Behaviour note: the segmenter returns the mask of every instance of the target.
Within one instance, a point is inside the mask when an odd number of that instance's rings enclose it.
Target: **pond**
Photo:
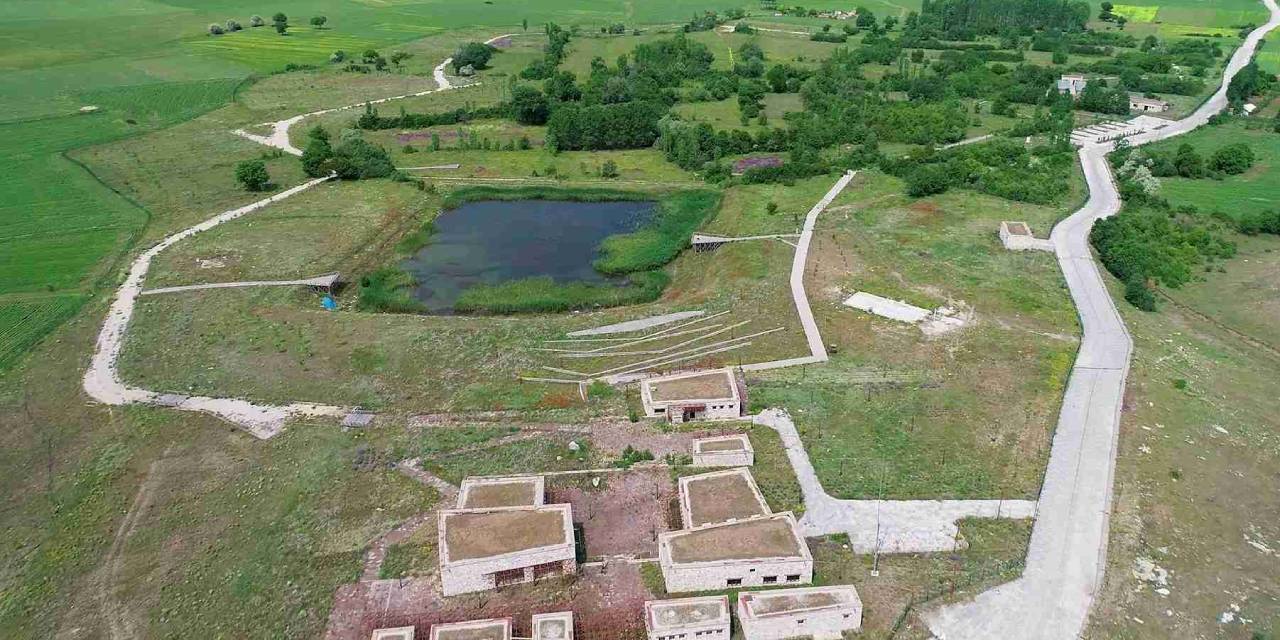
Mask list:
[[[656,207],[653,201],[581,202],[544,200],[519,200],[515,201],[479,201],[464,204],[439,216],[429,243],[401,264],[401,268],[413,275],[417,283],[413,296],[432,314],[449,314],[462,291],[477,284],[491,285],[522,278],[548,276],[557,282],[625,283],[625,279],[608,277],[594,270],[592,263],[597,257],[600,244],[607,236],[634,231],[651,219]]]

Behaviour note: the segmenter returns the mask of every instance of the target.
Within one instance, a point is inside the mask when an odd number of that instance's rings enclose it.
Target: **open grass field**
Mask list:
[[[1161,178],[1161,195],[1174,204],[1190,204],[1207,211],[1219,211],[1233,217],[1255,208],[1272,209],[1280,207],[1280,136],[1273,132],[1266,121],[1256,122],[1243,119],[1238,119],[1217,127],[1207,127],[1151,147],[1152,151],[1172,155],[1181,144],[1190,144],[1205,158],[1226,144],[1247,143],[1253,151],[1256,159],[1254,166],[1243,174],[1225,177],[1221,180],[1206,179],[1190,179],[1177,177]]]
[[[1280,480],[1273,471],[1280,465],[1280,443],[1274,382],[1280,375],[1280,358],[1202,319],[1206,315],[1223,322],[1240,322],[1232,316],[1271,312],[1271,322],[1257,315],[1253,326],[1236,328],[1274,333],[1274,313],[1280,297],[1274,286],[1278,242],[1269,238],[1271,252],[1259,255],[1252,245],[1227,264],[1227,271],[1175,293],[1187,308],[1164,304],[1158,314],[1146,313],[1120,305],[1136,345],[1123,416],[1106,585],[1086,638],[1136,640],[1178,637],[1270,638],[1280,631],[1280,586],[1275,579],[1280,563],[1273,550],[1280,544],[1280,513],[1274,497],[1280,489]],[[1156,592],[1162,586],[1137,579],[1133,573],[1140,557],[1168,572],[1167,596]]]
[[[1016,206],[965,192],[914,201],[901,195],[897,180],[872,172],[856,180],[819,222],[808,289],[824,340],[836,348],[829,366],[752,375],[753,405],[789,407],[828,492],[843,498],[892,498],[1001,496],[1027,498],[1036,496],[1062,390],[1076,347],[1076,319],[1055,261],[1050,256],[1007,253],[994,235],[1000,220],[1016,214],[1026,219],[1039,236],[1071,208],[1068,200],[1059,207]],[[859,289],[925,306],[961,305],[974,311],[973,325],[953,335],[927,339],[918,330],[841,306],[840,301]],[[964,373],[982,370],[981,380]]]

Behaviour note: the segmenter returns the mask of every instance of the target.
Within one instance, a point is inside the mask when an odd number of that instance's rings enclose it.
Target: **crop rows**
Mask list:
[[[77,294],[67,294],[29,302],[0,303],[0,371],[7,369],[49,332],[74,314],[85,300],[84,296]]]

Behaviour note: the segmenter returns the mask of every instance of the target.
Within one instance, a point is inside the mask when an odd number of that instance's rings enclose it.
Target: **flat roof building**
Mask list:
[[[678,489],[682,525],[686,530],[706,525],[730,522],[771,514],[769,507],[752,476],[744,467],[679,478]]]
[[[543,476],[535,475],[519,476],[468,477],[464,479],[460,486],[457,501],[457,509],[480,509],[500,507],[539,506],[545,504],[545,481]]]
[[[726,640],[730,639],[731,625],[728,597],[724,596],[700,597],[645,602],[645,623],[648,640],[676,640],[691,639]]]
[[[549,505],[443,510],[440,514],[438,529],[441,585],[445,596],[449,596],[491,589],[576,572],[575,545],[571,507],[567,504]]]
[[[1076,98],[1084,89],[1087,85],[1087,80],[1083,75],[1077,74],[1063,74],[1057,83],[1057,89],[1059,93],[1067,93]]]
[[[694,466],[750,466],[754,464],[754,451],[748,436],[743,434],[696,439],[693,442],[693,448],[692,457]]]
[[[793,515],[789,511],[659,534],[659,561],[668,591],[673,593],[742,587],[812,583],[813,559]]]
[[[430,640],[512,640],[511,622],[510,618],[503,618],[434,625],[431,630]]]
[[[1149,112],[1163,112],[1169,110],[1170,106],[1168,102],[1157,99],[1134,95],[1130,95],[1129,102],[1130,111]]]
[[[537,614],[532,617],[532,640],[573,640],[574,636],[573,625],[573,612],[562,612]]]
[[[371,640],[414,640],[415,630],[413,626],[376,629],[372,632]]]
[[[641,395],[646,414],[651,417],[663,417],[674,423],[705,419],[733,419],[741,416],[741,393],[732,369],[726,368],[709,371],[700,371],[653,378],[644,380],[641,385]]]
[[[1052,242],[1046,239],[1036,239],[1027,223],[1018,221],[1002,221],[999,230],[999,236],[1003,245],[1007,249],[1016,251],[1033,250],[1039,250],[1054,251],[1054,246]]]
[[[840,640],[846,631],[856,631],[861,628],[862,604],[855,588],[851,585],[789,589],[755,592],[739,592],[737,606],[738,618],[745,640],[780,640],[799,637],[810,637],[814,640]]]

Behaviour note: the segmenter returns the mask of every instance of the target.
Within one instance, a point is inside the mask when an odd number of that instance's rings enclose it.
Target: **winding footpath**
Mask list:
[[[1094,221],[1116,214],[1121,204],[1106,159],[1115,142],[1088,144],[1079,151],[1091,196],[1084,207],[1055,227],[1051,239],[1081,319],[1084,337],[1067,387],[1039,503],[1039,509],[1022,578],[977,595],[976,599],[927,612],[923,615],[934,636],[942,640],[1069,640],[1081,637],[1105,570],[1113,482],[1121,410],[1133,343],[1089,249],[1088,235]],[[1228,62],[1220,89],[1190,116],[1161,129],[1128,138],[1134,146],[1183,134],[1202,125],[1227,105],[1226,91],[1232,77],[1249,62],[1263,36],[1280,24],[1280,9],[1274,0],[1263,0],[1271,15],[1267,23],[1252,32]]]
[[[126,278],[119,288],[101,328],[90,365],[83,378],[83,388],[90,397],[107,405],[149,404],[212,414],[239,426],[258,438],[266,439],[278,434],[290,418],[306,416],[342,417],[350,408],[324,404],[300,402],[278,405],[256,403],[241,399],[163,393],[129,385],[120,378],[117,364],[138,297],[144,294],[143,285],[153,258],[177,242],[302,192],[329,180],[331,176],[312,180],[248,205],[220,213],[192,227],[170,235],[138,256],[133,262]],[[303,114],[265,125],[272,127],[272,132],[265,136],[237,130],[233,133],[300,157],[302,152],[290,143],[289,128],[307,117],[362,107],[365,103]],[[449,57],[434,68],[433,74],[437,87],[427,91],[369,101],[375,104],[457,88],[443,71],[453,59]],[[154,290],[148,293],[191,289],[220,288],[230,285],[215,284]],[[486,40],[487,45],[517,34],[505,34]]]
[[[258,404],[239,399],[165,394],[128,385],[120,378],[117,365],[126,332],[153,258],[174,244],[199,233],[236,219],[314,187],[330,179],[325,177],[310,181],[251,204],[219,214],[201,223],[167,237],[138,256],[132,264],[125,280],[119,288],[100,331],[91,363],[83,378],[83,387],[88,395],[98,401],[110,405],[141,403],[164,405],[178,409],[212,414],[239,425],[257,437],[268,438],[278,433],[288,418],[296,416],[343,416],[348,410],[341,407],[309,403],[293,403],[286,405]]]
[[[262,126],[271,127],[271,132],[265,135],[252,133],[243,129],[233,130],[235,134],[263,145],[279,149],[292,155],[301,156],[303,152],[292,144],[289,133],[291,126],[307,118],[325,114],[362,108],[367,104],[375,105],[403,99],[423,96],[467,86],[478,86],[480,81],[457,86],[444,71],[452,61],[451,56],[443,61],[433,69],[433,77],[436,84],[435,88],[414,93],[382,98],[345,106],[314,111],[294,116],[275,122],[262,123]],[[496,36],[484,42],[491,45],[501,40],[519,35],[513,33]]]

